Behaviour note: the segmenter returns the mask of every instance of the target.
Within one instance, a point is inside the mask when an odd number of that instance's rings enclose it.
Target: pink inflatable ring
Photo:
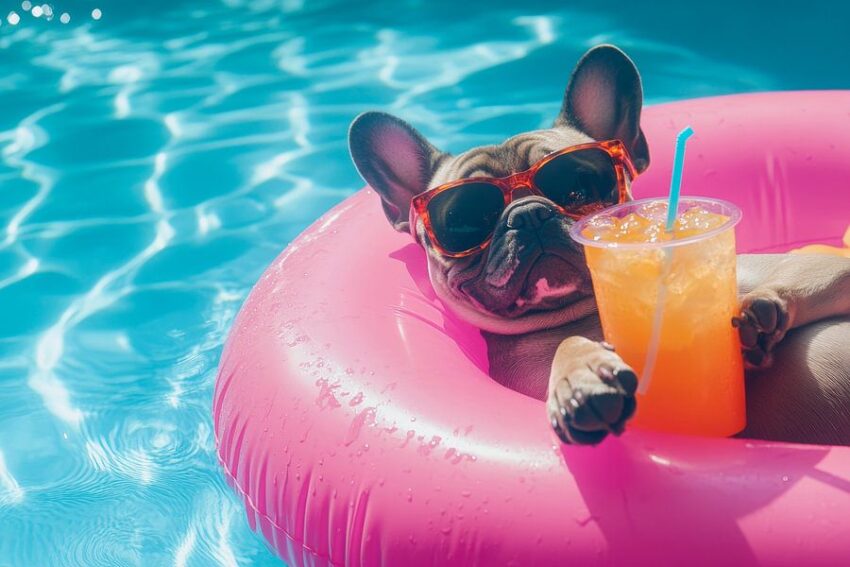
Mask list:
[[[341,203],[290,244],[259,280],[237,318],[221,359],[213,407],[218,453],[228,480],[244,501],[250,522],[286,562],[293,565],[498,565],[686,563],[836,565],[850,561],[850,448],[684,437],[632,430],[595,448],[560,446],[549,426],[542,403],[501,387],[488,377],[485,345],[478,331],[449,314],[430,289],[423,252],[410,239],[390,229],[375,195],[367,188]],[[655,163],[634,187],[637,197],[665,194],[676,132],[687,123],[694,127],[683,186],[685,193],[723,198],[740,205],[745,217],[738,230],[741,251],[780,251],[811,243],[838,244],[850,220],[850,91],[742,95],[672,103],[648,108],[643,121]]]

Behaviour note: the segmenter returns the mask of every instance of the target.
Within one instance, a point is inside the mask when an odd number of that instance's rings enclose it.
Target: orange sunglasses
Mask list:
[[[414,197],[411,204],[410,229],[415,233],[415,216],[422,218],[428,235],[437,250],[445,256],[456,258],[472,255],[486,248],[491,241],[500,217],[519,188],[551,200],[561,213],[575,220],[605,207],[625,202],[630,198],[630,182],[637,177],[637,172],[623,143],[617,139],[572,146],[549,154],[524,171],[502,178],[479,177],[459,179],[428,190]]]

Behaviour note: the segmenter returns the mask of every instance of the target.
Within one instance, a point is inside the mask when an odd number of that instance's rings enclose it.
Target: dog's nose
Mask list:
[[[518,202],[512,207],[508,213],[507,224],[510,229],[535,229],[540,228],[543,224],[554,216],[555,212],[554,208],[550,205],[544,202],[531,199],[525,202]]]

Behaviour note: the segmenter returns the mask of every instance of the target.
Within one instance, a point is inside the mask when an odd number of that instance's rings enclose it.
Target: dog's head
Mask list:
[[[500,145],[479,147],[455,156],[439,151],[409,124],[386,113],[368,112],[355,119],[349,133],[350,149],[355,165],[368,184],[380,194],[383,208],[391,224],[400,231],[413,232],[428,254],[430,279],[438,296],[459,315],[482,329],[501,334],[518,334],[562,325],[588,314],[594,307],[592,287],[581,248],[567,235],[572,222],[547,199],[533,194],[519,195],[503,210],[489,246],[479,253],[459,258],[446,257],[436,249],[419,217],[411,231],[409,211],[413,196],[455,179],[483,176],[501,178],[527,169],[547,154],[570,146],[599,140],[618,139],[624,142],[638,172],[649,166],[648,148],[639,124],[642,101],[641,81],[633,62],[622,52],[613,46],[599,46],[583,55],[569,81],[560,112],[550,129],[529,132],[512,137]]]

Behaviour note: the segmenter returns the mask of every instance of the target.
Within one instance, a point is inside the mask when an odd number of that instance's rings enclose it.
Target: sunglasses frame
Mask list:
[[[546,155],[528,169],[502,178],[482,177],[463,178],[437,186],[415,196],[411,202],[410,217],[410,230],[415,239],[415,216],[421,217],[431,242],[440,254],[453,258],[459,258],[471,255],[484,250],[492,240],[492,234],[482,243],[472,248],[458,252],[449,252],[443,248],[433,230],[428,205],[433,198],[443,192],[468,183],[490,183],[501,190],[506,208],[513,200],[514,193],[521,188],[536,195],[549,199],[536,185],[533,180],[538,171],[552,160],[573,152],[589,149],[600,149],[610,156],[615,169],[619,194],[618,203],[622,204],[631,198],[630,191],[630,183],[637,177],[638,173],[626,148],[622,141],[614,139],[575,145]],[[576,214],[553,202],[559,211],[566,216],[577,220],[593,211]]]

